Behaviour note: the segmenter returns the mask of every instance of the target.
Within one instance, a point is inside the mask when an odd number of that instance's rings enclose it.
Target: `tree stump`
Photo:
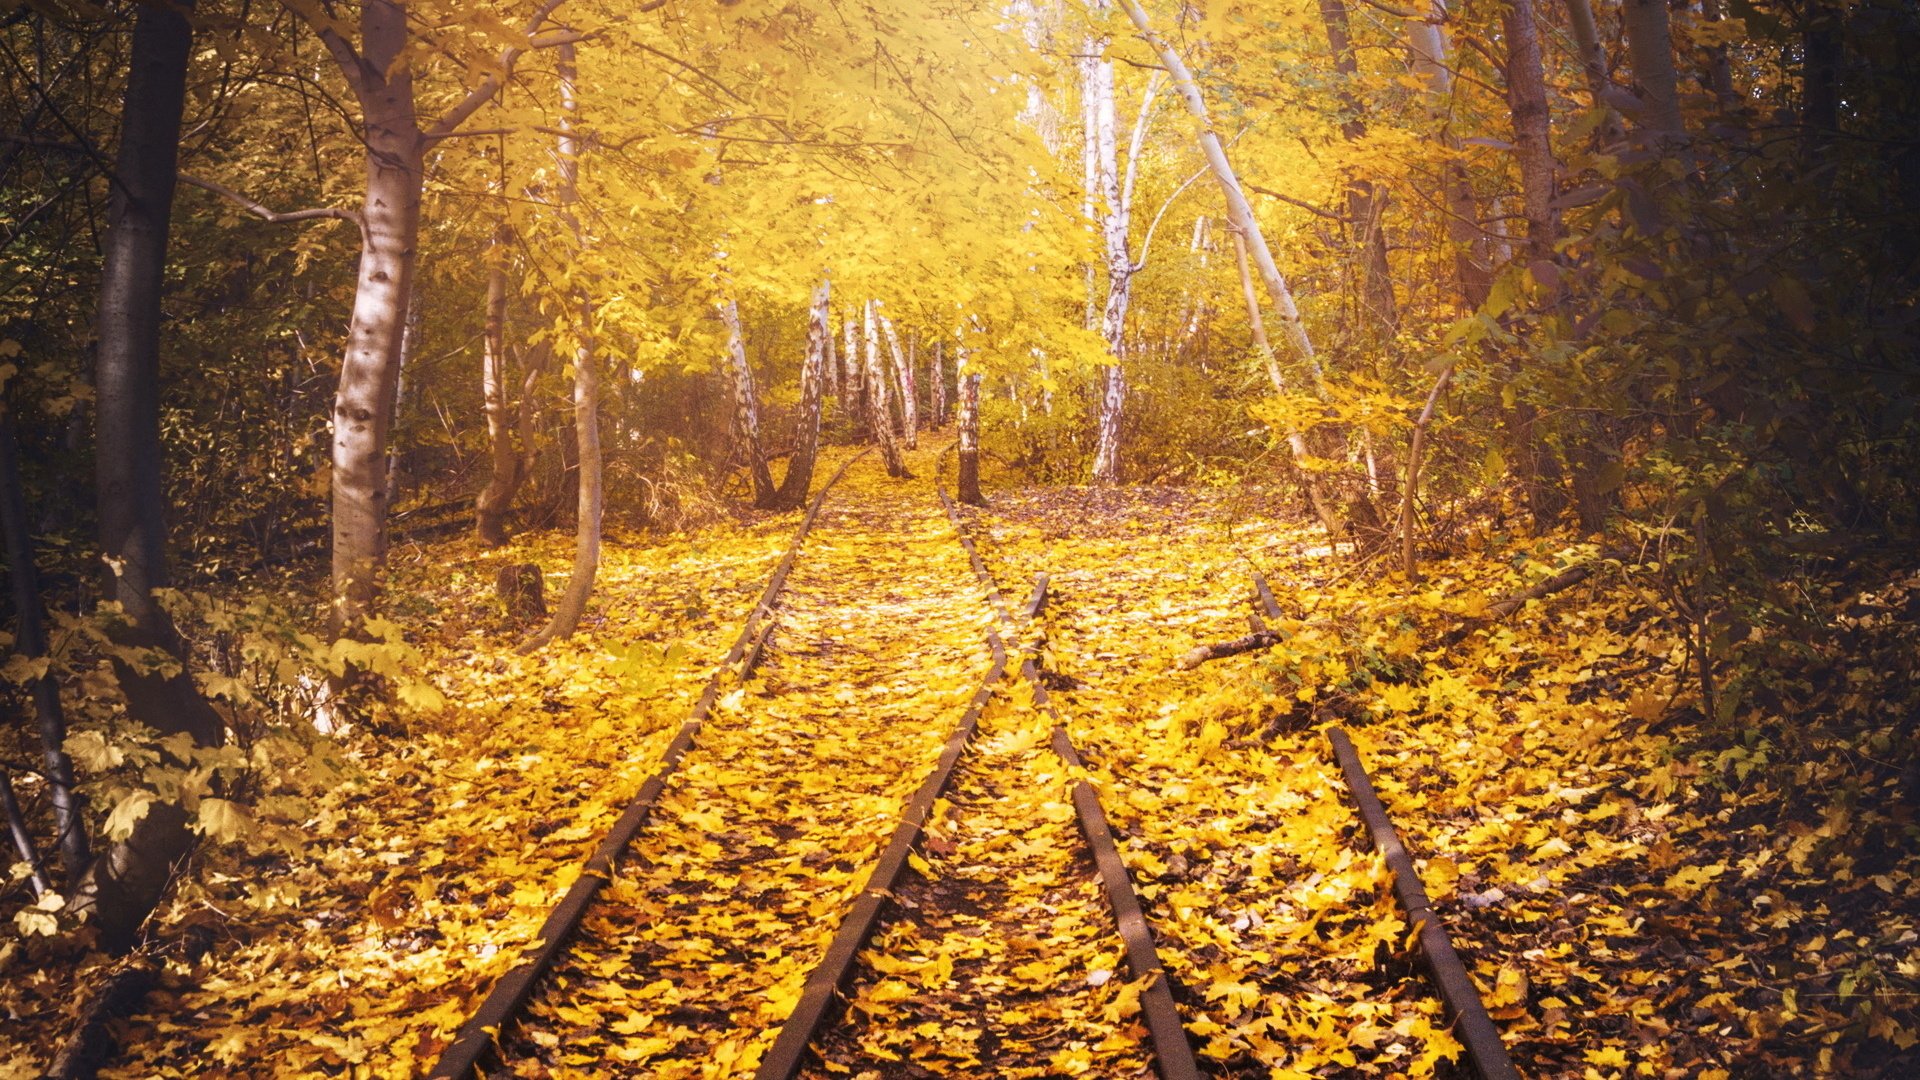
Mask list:
[[[508,615],[517,619],[546,618],[548,613],[544,597],[544,578],[538,566],[533,564],[509,564],[501,567],[496,576],[496,592]]]

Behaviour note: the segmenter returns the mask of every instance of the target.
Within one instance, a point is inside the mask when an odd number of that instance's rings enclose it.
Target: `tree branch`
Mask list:
[[[216,194],[236,204],[255,216],[272,223],[292,223],[312,220],[335,219],[352,222],[358,227],[365,228],[361,215],[349,209],[333,207],[312,208],[288,212],[277,212],[222,184],[182,172],[178,177],[181,182]]]
[[[1299,199],[1251,183],[1243,182],[1243,186],[1250,190],[1282,201],[1328,219],[1344,223],[1348,220],[1345,216],[1326,210]]]
[[[560,33],[546,39],[536,39],[534,35],[564,0],[543,0],[526,25],[525,32],[527,43],[503,49],[497,61],[497,71],[488,75],[484,80],[425,132],[426,141],[431,142],[448,137],[475,112],[498,94],[520,56],[531,49],[547,44],[560,45],[576,39]]]

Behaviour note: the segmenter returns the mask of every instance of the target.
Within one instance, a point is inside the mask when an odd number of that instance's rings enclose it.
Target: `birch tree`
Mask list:
[[[910,357],[903,350],[897,333],[890,319],[882,314],[879,320],[889,351],[901,404],[900,415],[902,440],[907,449],[917,448],[918,413],[916,380]]]
[[[810,303],[806,352],[801,375],[801,392],[793,450],[781,485],[772,503],[777,509],[794,509],[806,503],[816,458],[821,424],[822,400],[828,373],[832,366],[833,336],[830,324],[830,282],[823,281],[815,290]]]
[[[568,584],[548,624],[520,647],[526,652],[557,639],[570,637],[577,628],[591,594],[600,559],[604,497],[603,461],[599,427],[600,373],[594,342],[594,303],[584,282],[574,281],[570,293],[573,323],[574,413],[579,472],[574,560]],[[556,149],[559,184],[557,207],[578,248],[585,242],[578,214],[581,144],[575,47],[570,40],[559,44],[556,67],[561,113]]]
[[[880,353],[879,331],[874,300],[867,300],[863,308],[864,344],[864,381],[867,393],[867,420],[873,437],[880,448],[889,477],[907,478],[911,475],[904,466],[898,441],[894,434],[888,390],[888,380]]]
[[[757,396],[754,377],[746,355],[737,303],[731,297],[723,303],[721,311],[726,331],[726,367],[732,399],[732,434],[737,451],[745,456],[751,479],[755,507],[764,509],[773,506],[775,490],[761,440]]]

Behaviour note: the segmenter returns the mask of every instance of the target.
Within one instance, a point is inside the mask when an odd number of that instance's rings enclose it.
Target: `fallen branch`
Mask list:
[[[1175,664],[1176,670],[1189,670],[1210,661],[1270,648],[1286,640],[1286,635],[1269,629],[1263,629],[1233,640],[1195,647],[1180,658]]]

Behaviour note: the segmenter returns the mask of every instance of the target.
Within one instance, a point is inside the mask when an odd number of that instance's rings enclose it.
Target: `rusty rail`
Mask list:
[[[1163,1080],[1198,1080],[1203,1075],[1172,995],[1169,980],[1160,961],[1151,930],[1105,814],[1061,713],[1051,700],[1036,660],[1030,653],[1022,658],[1021,673],[1033,689],[1035,705],[1045,710],[1053,722],[1050,745],[1074,776],[1072,797],[1082,833],[1094,855],[1097,871],[1126,949],[1129,969],[1135,977],[1154,976],[1140,996],[1140,1006],[1148,1027],[1157,1072]],[[936,482],[937,490],[975,570],[999,617],[1011,630],[1015,627],[995,580],[986,567],[952,500]],[[1037,575],[1034,595],[1023,615],[1028,626],[1041,616],[1050,594],[1048,576]]]
[[[500,978],[460,1030],[427,1077],[431,1080],[454,1080],[475,1075],[505,1029],[530,998],[579,925],[592,902],[610,878],[614,866],[651,815],[652,809],[681,760],[691,750],[729,672],[740,666],[742,678],[751,670],[741,664],[752,645],[756,662],[772,608],[829,493],[851,465],[867,454],[864,450],[841,465],[814,498],[786,552],[727,655],[707,683],[690,716],[667,747],[659,768],[649,777],[587,861],[577,878],[543,923],[535,941],[524,950],[519,961]]]
[[[980,718],[997,685],[1006,677],[1007,653],[998,633],[987,636],[994,660],[931,772],[904,809],[889,846],[876,861],[867,882],[818,963],[805,982],[799,999],[755,1073],[756,1080],[792,1080],[807,1063],[812,1041],[832,1011],[836,999],[851,983],[860,953],[872,937],[939,798],[947,791],[961,758],[976,733]]]
[[[1350,794],[1378,852],[1382,855],[1393,877],[1394,890],[1410,924],[1417,928],[1418,944],[1443,1003],[1454,1020],[1457,1034],[1481,1080],[1520,1080],[1496,1025],[1488,1014],[1480,993],[1454,948],[1441,919],[1432,906],[1410,855],[1373,787],[1349,734],[1335,725],[1327,730],[1327,737]],[[1265,576],[1255,568],[1253,578],[1258,601],[1269,619],[1283,617]]]

